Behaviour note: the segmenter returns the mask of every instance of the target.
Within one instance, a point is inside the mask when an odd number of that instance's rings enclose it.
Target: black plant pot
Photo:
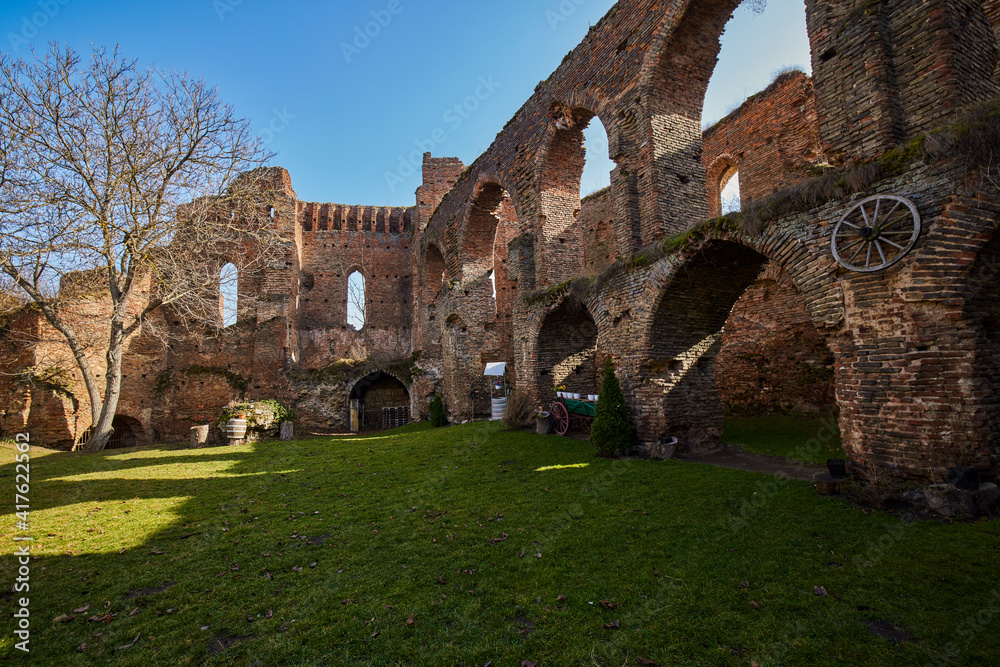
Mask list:
[[[979,478],[979,469],[963,466],[958,466],[948,469],[949,480],[957,489],[971,491],[977,491],[980,485]]]
[[[830,476],[834,479],[842,479],[846,477],[846,461],[843,459],[828,459],[826,463]]]

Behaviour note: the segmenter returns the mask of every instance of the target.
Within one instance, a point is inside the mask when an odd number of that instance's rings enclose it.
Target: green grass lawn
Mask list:
[[[13,648],[15,594],[4,594],[0,660],[39,665],[441,665],[606,665],[864,665],[991,664],[1000,652],[1000,523],[904,523],[888,514],[863,512],[840,500],[818,496],[808,483],[676,461],[596,460],[584,440],[506,432],[495,421],[434,429],[421,424],[382,434],[201,449],[158,447],[94,455],[36,452],[31,464],[31,654]],[[3,540],[13,545],[14,447],[0,447],[7,502]],[[13,582],[17,565],[9,547],[0,559],[5,586]],[[904,638],[899,644],[873,635],[872,628]]]
[[[751,417],[730,417],[726,419],[723,432],[723,441],[754,452],[824,464],[831,458],[845,458],[838,427],[834,417],[819,418],[776,414]]]

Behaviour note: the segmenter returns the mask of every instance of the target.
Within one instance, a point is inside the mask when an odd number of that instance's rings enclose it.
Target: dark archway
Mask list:
[[[679,268],[661,296],[652,323],[649,340],[649,381],[661,394],[664,432],[657,435],[677,436],[683,449],[717,442],[721,435],[725,416],[714,374],[714,361],[721,348],[723,328],[737,300],[757,278],[767,261],[766,257],[744,246],[729,241],[712,241]]]
[[[952,465],[971,465],[996,470],[1000,469],[1000,233],[996,233],[989,243],[981,250],[967,278],[966,315],[976,335],[975,372],[974,390],[982,397],[979,402],[982,413],[980,420],[983,425],[979,433],[969,433],[970,449],[958,455]]]
[[[106,449],[122,449],[137,446],[142,435],[143,431],[141,423],[136,419],[129,417],[120,415],[116,415],[112,422],[113,433],[106,446]]]
[[[593,318],[584,304],[572,297],[568,297],[545,317],[539,332],[538,343],[538,369],[539,395],[546,403],[554,397],[554,387],[565,385],[565,391],[583,395],[598,393],[599,389],[596,355],[598,329]]]
[[[377,371],[358,380],[351,392],[350,399],[359,401],[359,425],[362,431],[372,431],[404,425],[409,421],[410,398],[408,389],[400,380],[384,372]]]

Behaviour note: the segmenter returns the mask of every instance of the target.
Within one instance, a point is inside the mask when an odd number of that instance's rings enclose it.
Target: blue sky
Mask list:
[[[219,87],[220,96],[252,121],[278,155],[272,162],[289,169],[298,196],[305,200],[351,204],[412,205],[420,174],[406,169],[409,155],[429,148],[435,156],[459,156],[467,165],[486,149],[511,116],[614,3],[610,0],[510,0],[503,4],[459,1],[369,0],[326,2],[299,0],[4,0],[0,5],[0,51],[27,57],[31,46],[45,50],[48,41],[65,42],[84,54],[94,45],[120,46],[122,54],[162,68],[186,70]],[[768,9],[759,18],[740,7],[723,36],[723,51],[706,99],[704,120],[711,123],[768,83],[782,66],[809,66],[803,0],[768,0]],[[584,193],[606,184],[609,164],[596,126],[588,135],[590,157],[583,187]],[[455,112],[454,106],[478,95],[474,111]]]

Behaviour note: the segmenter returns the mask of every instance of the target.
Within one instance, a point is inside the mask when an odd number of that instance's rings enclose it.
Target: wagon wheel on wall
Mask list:
[[[565,406],[559,402],[552,403],[550,410],[554,432],[559,435],[565,435],[569,429],[570,418]]]
[[[916,207],[911,201],[902,197],[890,195],[877,195],[862,200],[844,214],[834,229],[831,241],[831,250],[836,261],[846,269],[857,272],[875,272],[886,268],[897,262],[912,249],[921,231],[921,219]]]

